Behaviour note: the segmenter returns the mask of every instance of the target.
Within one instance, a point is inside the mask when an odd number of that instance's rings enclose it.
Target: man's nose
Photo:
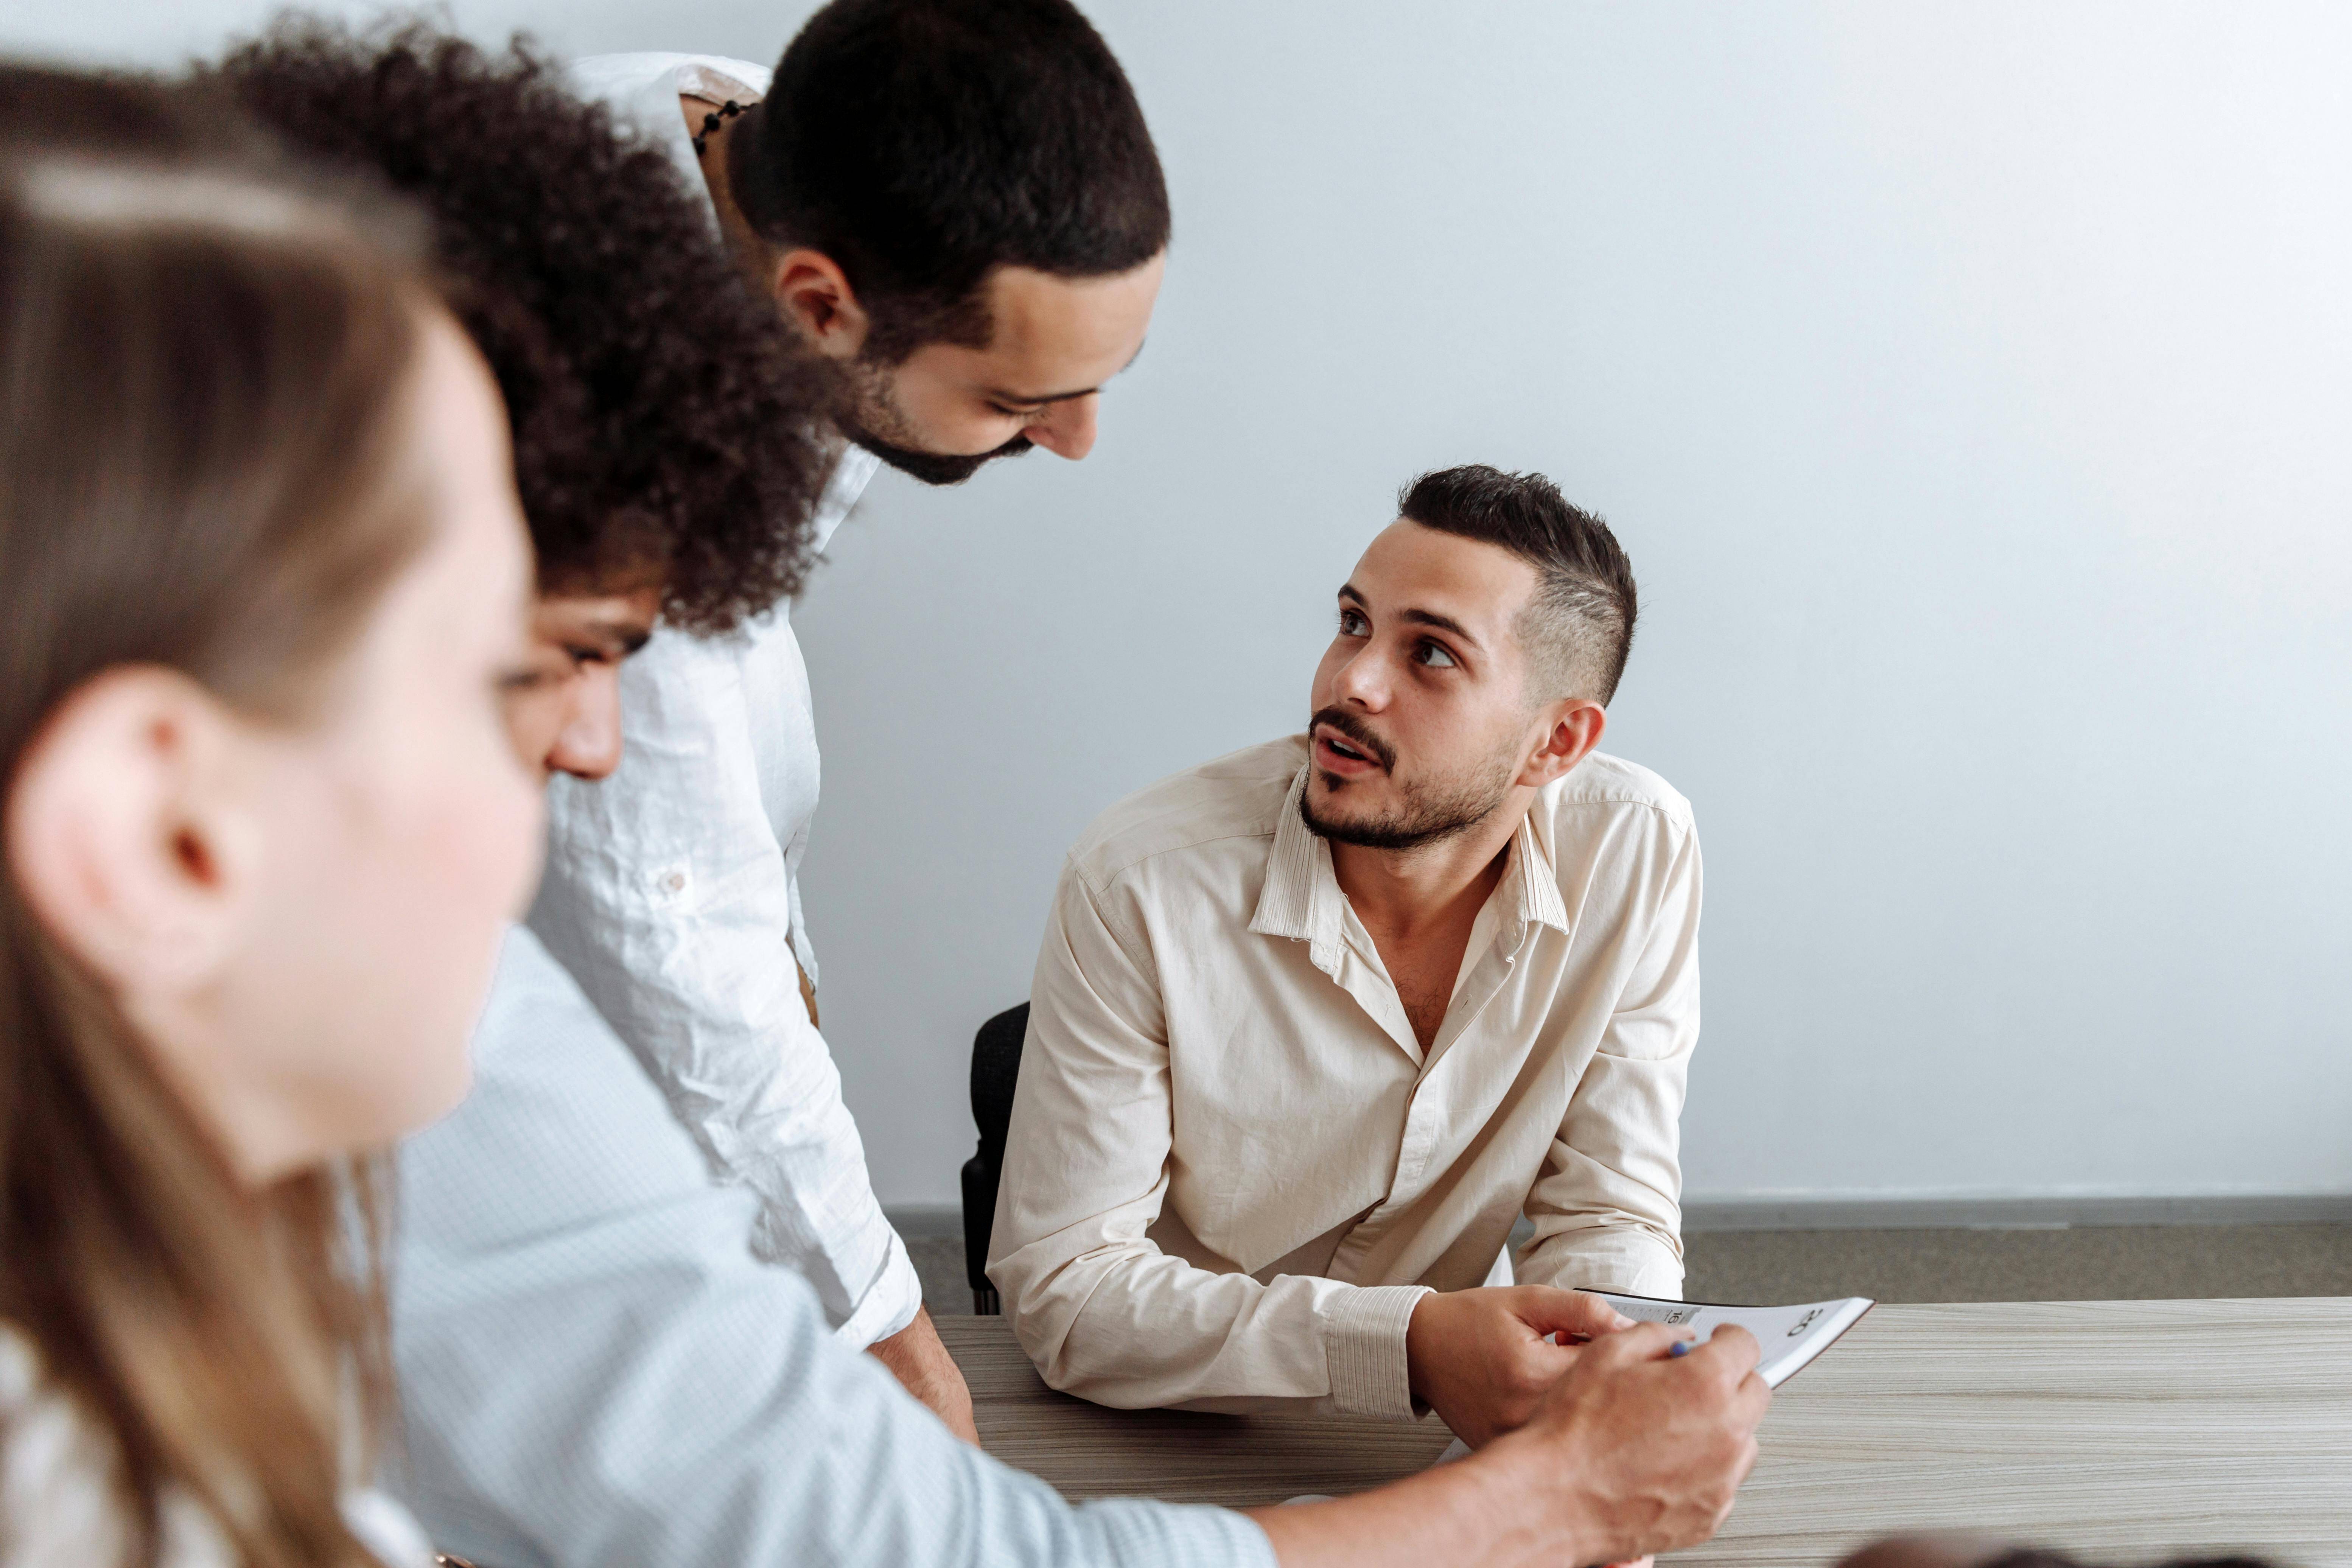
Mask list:
[[[1346,660],[1334,673],[1330,696],[1334,702],[1350,703],[1375,712],[1385,707],[1387,686],[1384,664],[1367,647]]]
[[[1069,460],[1081,460],[1088,454],[1096,441],[1099,394],[1091,394],[1055,404],[1023,432],[1031,441]]]
[[[605,666],[588,668],[574,683],[573,701],[548,759],[550,768],[593,782],[608,776],[617,768],[624,750],[616,671]]]

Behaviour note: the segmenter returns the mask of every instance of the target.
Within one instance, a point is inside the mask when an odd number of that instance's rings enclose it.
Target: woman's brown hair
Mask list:
[[[58,703],[103,670],[143,664],[179,670],[259,723],[302,723],[383,590],[424,542],[404,418],[426,293],[415,270],[417,235],[403,217],[249,169],[0,146],[0,763],[9,778]],[[376,1215],[379,1180],[364,1162],[247,1189],[98,983],[32,917],[12,868],[0,882],[0,1318],[32,1342],[49,1379],[111,1443],[131,1563],[156,1559],[168,1498],[189,1497],[210,1515],[245,1568],[306,1568],[373,1563],[338,1509],[387,1398]]]

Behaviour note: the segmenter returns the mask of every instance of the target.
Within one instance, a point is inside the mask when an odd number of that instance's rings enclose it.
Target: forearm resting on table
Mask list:
[[[1490,1454],[1440,1467],[1373,1491],[1341,1500],[1250,1510],[1250,1516],[1266,1531],[1283,1568],[1425,1568],[1433,1563],[1505,1565],[1531,1562],[1583,1564],[1596,1559],[1577,1522],[1534,1502],[1550,1489],[1533,1476],[1519,1477],[1507,1456]]]
[[[1752,1337],[1728,1325],[1680,1357],[1669,1353],[1678,1333],[1643,1322],[1594,1340],[1543,1397],[1531,1422],[1468,1458],[1357,1498],[1254,1511],[1286,1568],[1342,1564],[1421,1568],[1432,1562],[1494,1568],[1511,1564],[1618,1563],[1703,1542],[1718,1528],[1755,1458],[1754,1432],[1771,1397],[1755,1370],[1759,1350]]]
[[[956,1363],[947,1352],[926,1309],[919,1308],[913,1321],[902,1331],[868,1347],[867,1352],[880,1362],[916,1399],[932,1410],[958,1437],[977,1447],[979,1438],[968,1386]]]

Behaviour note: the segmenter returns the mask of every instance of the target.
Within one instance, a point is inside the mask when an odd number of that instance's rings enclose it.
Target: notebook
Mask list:
[[[1758,1371],[1769,1386],[1776,1388],[1823,1352],[1874,1304],[1872,1299],[1857,1298],[1793,1306],[1753,1307],[1678,1301],[1592,1290],[1627,1318],[1695,1329],[1700,1341],[1710,1337],[1717,1324],[1737,1323],[1757,1337],[1761,1351]],[[1444,1464],[1466,1456],[1472,1450],[1457,1437],[1433,1463]]]
[[[1606,1291],[1591,1291],[1628,1318],[1696,1330],[1699,1340],[1708,1339],[1716,1326],[1732,1322],[1755,1335],[1762,1350],[1758,1371],[1768,1385],[1776,1388],[1821,1354],[1875,1303],[1870,1299],[1855,1298],[1791,1306],[1760,1307],[1674,1301]]]

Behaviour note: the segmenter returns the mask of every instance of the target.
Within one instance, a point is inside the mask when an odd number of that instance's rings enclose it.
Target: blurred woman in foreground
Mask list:
[[[376,1182],[366,1154],[451,1107],[466,1089],[466,1035],[506,923],[520,910],[535,871],[541,802],[501,729],[500,691],[520,661],[530,570],[495,390],[379,216],[248,174],[26,152],[0,159],[0,758],[6,780],[0,942],[0,1563],[289,1568],[427,1561],[413,1525],[362,1482],[386,1399],[380,1279],[369,1253]]]

